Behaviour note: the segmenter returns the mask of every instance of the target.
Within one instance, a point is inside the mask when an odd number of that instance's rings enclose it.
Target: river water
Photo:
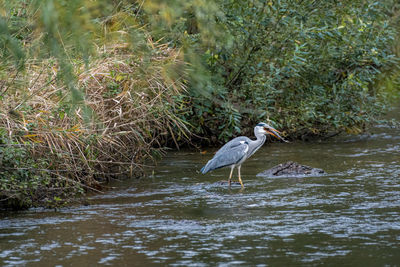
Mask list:
[[[242,173],[245,189],[241,190],[240,186],[229,187],[218,182],[227,178],[229,169],[221,169],[203,176],[199,170],[213,154],[213,150],[203,155],[196,151],[169,152],[158,165],[149,179],[116,181],[111,185],[116,189],[90,197],[90,205],[62,209],[58,211],[35,209],[12,214],[3,214],[0,223],[0,266],[26,265],[33,266],[91,266],[95,265],[140,266],[169,265],[175,266],[282,265],[318,265],[322,264],[368,266],[400,265],[400,130],[380,125],[369,135],[342,137],[322,142],[300,142],[267,144],[242,166]],[[257,173],[289,160],[324,169],[328,174],[313,177],[293,178],[270,178],[256,177]]]

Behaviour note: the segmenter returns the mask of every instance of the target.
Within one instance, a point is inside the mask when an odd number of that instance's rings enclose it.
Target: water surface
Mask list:
[[[226,179],[230,170],[223,169],[202,176],[198,171],[212,155],[213,150],[203,155],[196,151],[169,152],[157,166],[152,177],[140,180],[116,181],[112,184],[116,189],[91,197],[89,206],[66,208],[56,212],[50,210],[34,209],[14,214],[3,215],[0,224],[0,266],[26,265],[35,266],[104,265],[135,266],[170,265],[174,266],[283,265],[302,265],[337,264],[379,266],[400,264],[400,164],[399,160],[400,140],[399,130],[381,126],[368,135],[340,138],[323,142],[277,144],[267,144],[242,166],[242,172],[245,189],[241,190],[240,186],[228,187],[217,182]],[[328,174],[313,177],[295,178],[270,178],[256,177],[257,173],[289,160],[324,169]]]

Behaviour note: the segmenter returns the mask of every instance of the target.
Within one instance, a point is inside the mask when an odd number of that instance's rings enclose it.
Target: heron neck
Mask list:
[[[251,143],[253,143],[250,147],[250,149],[249,154],[251,155],[255,153],[265,142],[266,140],[266,135],[262,134],[256,134],[256,138],[258,138]]]
[[[265,143],[266,139],[266,135],[264,134],[257,134],[256,137],[257,139],[254,141],[256,142],[260,145],[258,146],[261,146]]]

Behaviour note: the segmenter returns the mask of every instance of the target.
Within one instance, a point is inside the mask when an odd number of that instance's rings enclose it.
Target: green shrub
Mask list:
[[[41,205],[39,206],[57,207],[64,203],[72,200],[78,195],[83,193],[82,188],[79,184],[73,182],[69,182],[63,177],[57,176],[57,174],[48,169],[49,163],[46,159],[42,158],[34,159],[32,152],[32,144],[28,143],[20,143],[13,141],[6,135],[6,131],[0,128],[0,208],[7,209],[21,209]]]
[[[386,104],[385,93],[374,84],[379,75],[394,66],[398,61],[391,49],[397,33],[390,19],[399,8],[395,1],[295,1],[291,0],[273,1],[255,1],[225,0],[218,2],[221,10],[224,14],[223,19],[219,19],[217,29],[225,28],[225,42],[218,41],[212,46],[198,46],[201,38],[195,34],[186,39],[193,38],[191,45],[203,50],[203,65],[207,65],[209,83],[204,85],[203,94],[192,90],[193,111],[190,121],[197,126],[196,131],[200,135],[219,134],[220,141],[226,141],[231,135],[240,133],[240,128],[246,128],[250,131],[256,122],[270,119],[276,122],[276,126],[285,130],[293,138],[309,135],[323,136],[336,132],[345,131],[355,133],[361,132],[385,110]]]

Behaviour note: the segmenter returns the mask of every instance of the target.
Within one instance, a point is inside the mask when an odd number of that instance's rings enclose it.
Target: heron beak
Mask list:
[[[284,139],[284,138],[279,135],[282,134],[282,133],[275,129],[271,127],[272,128],[265,128],[266,132],[275,137],[279,140],[281,140],[285,142],[289,142],[288,141]]]

